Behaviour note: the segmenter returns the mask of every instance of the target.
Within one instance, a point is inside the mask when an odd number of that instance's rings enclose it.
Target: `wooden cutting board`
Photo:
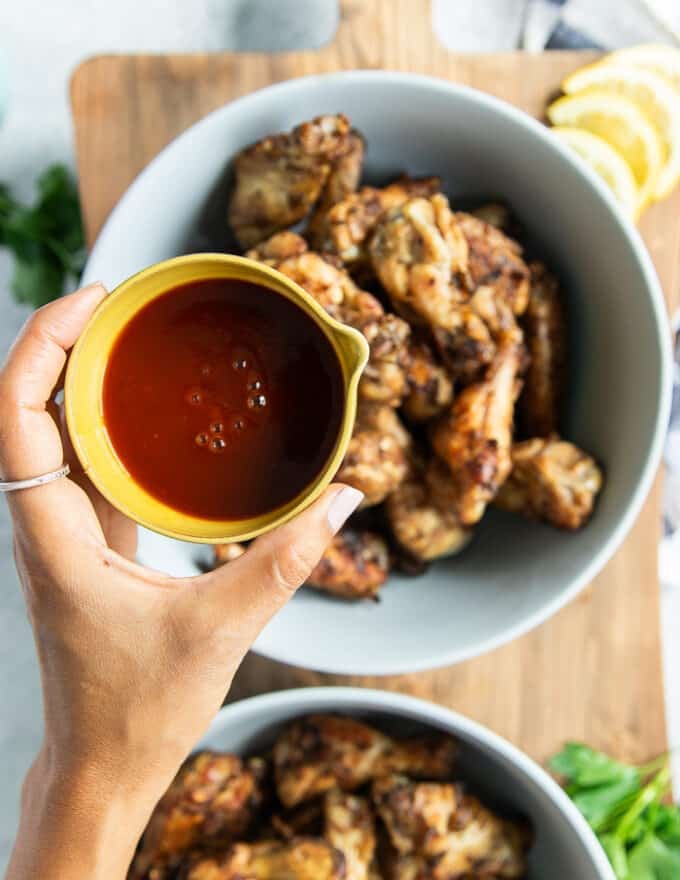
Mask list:
[[[286,667],[253,655],[246,659],[229,698],[300,685],[339,683],[389,688],[423,697],[453,708],[489,726],[542,762],[567,739],[579,739],[632,760],[643,760],[667,748],[661,662],[657,554],[660,525],[658,482],[624,546],[590,587],[549,622],[514,643],[465,664],[428,673],[386,678],[342,678]],[[211,54],[95,57],[80,66],[72,79],[72,104],[85,221],[90,244],[96,237],[104,220],[130,182],[166,143],[202,116],[234,98],[280,80],[318,72],[362,68],[384,68],[430,74],[473,86],[507,100],[539,118],[564,75],[592,59],[592,53],[461,55],[448,52],[431,32],[428,0],[405,0],[397,5],[389,0],[346,0],[341,5],[341,22],[333,43],[318,51],[278,54]],[[676,300],[680,278],[680,192],[646,214],[641,227],[670,305]]]

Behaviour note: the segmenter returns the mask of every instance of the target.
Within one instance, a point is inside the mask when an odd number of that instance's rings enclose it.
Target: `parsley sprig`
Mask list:
[[[85,244],[77,189],[68,169],[61,165],[52,165],[37,180],[37,196],[34,204],[27,206],[20,203],[14,198],[6,185],[0,183],[0,245],[9,249],[14,257],[12,291],[17,301],[36,308],[61,295],[67,280],[76,281],[81,274],[85,258]]]
[[[671,791],[670,757],[666,755],[646,765],[634,766],[617,761],[582,744],[570,743],[550,763],[551,769],[562,778],[567,792],[593,829],[608,856],[618,880],[677,880],[680,876],[680,807],[667,802]]]

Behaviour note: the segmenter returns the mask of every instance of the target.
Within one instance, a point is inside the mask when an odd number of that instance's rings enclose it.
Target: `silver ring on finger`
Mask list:
[[[31,488],[43,485],[68,476],[70,469],[67,463],[60,468],[51,472],[38,476],[21,480],[11,481],[0,481],[0,493],[7,493],[18,490]]]

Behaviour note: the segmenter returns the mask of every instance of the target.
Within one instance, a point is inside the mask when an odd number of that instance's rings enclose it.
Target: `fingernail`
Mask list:
[[[328,523],[333,534],[337,533],[349,517],[357,508],[364,498],[364,494],[358,490],[352,487],[346,486],[337,492],[333,498],[327,513]]]

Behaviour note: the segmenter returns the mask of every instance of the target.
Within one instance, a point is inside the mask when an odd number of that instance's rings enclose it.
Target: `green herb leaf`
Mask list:
[[[639,771],[635,768],[617,761],[582,744],[572,742],[567,744],[563,750],[550,761],[550,766],[553,771],[563,777],[569,783],[581,787],[598,786],[605,783],[611,783],[634,778],[640,781]]]
[[[610,834],[599,836],[599,840],[613,868],[617,880],[628,880],[629,874],[629,870],[628,859],[625,847],[621,841],[617,838]]]
[[[77,189],[67,169],[60,165],[53,165],[43,173],[37,183],[37,199],[31,207],[23,206],[14,200],[7,186],[0,184],[0,244],[13,251],[15,262],[12,289],[17,301],[38,307],[62,294],[66,280],[77,281],[83,267],[86,254]]]
[[[632,776],[612,783],[591,788],[569,791],[573,801],[596,832],[610,830],[626,811],[640,791],[640,785],[639,778]]]
[[[676,880],[680,875],[680,846],[669,844],[650,832],[631,851],[629,857],[629,872],[627,880]]]
[[[680,876],[680,808],[663,802],[671,788],[670,760],[667,754],[645,766],[637,767],[619,762],[578,743],[571,743],[550,762],[551,769],[563,777],[567,791],[595,832],[613,867],[617,880],[678,880]]]

